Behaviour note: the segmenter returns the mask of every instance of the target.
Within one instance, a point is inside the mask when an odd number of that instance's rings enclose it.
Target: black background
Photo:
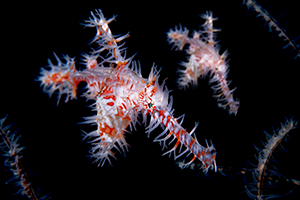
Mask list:
[[[285,116],[300,121],[299,102],[299,78],[300,58],[294,59],[296,53],[291,53],[292,47],[282,49],[286,44],[276,31],[270,32],[264,21],[256,17],[257,13],[243,5],[241,1],[187,1],[167,3],[149,1],[136,3],[92,1],[73,2],[69,4],[51,2],[12,4],[3,5],[4,13],[2,20],[2,64],[0,70],[1,91],[0,118],[8,114],[7,124],[15,123],[11,130],[21,129],[16,133],[22,135],[21,140],[26,148],[23,152],[23,164],[32,176],[33,186],[43,188],[41,194],[49,194],[54,199],[81,199],[104,198],[107,194],[112,198],[124,197],[133,198],[204,198],[219,199],[219,194],[224,198],[236,198],[251,199],[245,194],[243,176],[238,175],[226,176],[210,171],[207,176],[197,171],[187,169],[181,170],[175,163],[173,157],[163,156],[162,146],[152,140],[162,131],[159,127],[147,138],[144,125],[138,125],[136,131],[126,135],[126,139],[131,147],[124,158],[117,152],[117,161],[113,161],[113,167],[98,167],[87,157],[89,146],[86,141],[82,142],[82,130],[89,132],[96,128],[86,125],[81,125],[82,117],[93,115],[84,99],[78,95],[78,99],[56,105],[56,96],[49,98],[35,79],[39,74],[40,68],[47,65],[48,58],[54,61],[53,51],[59,56],[66,54],[80,62],[80,54],[90,51],[88,43],[92,40],[96,31],[92,28],[85,28],[79,24],[90,17],[90,11],[100,8],[107,19],[114,15],[118,15],[116,20],[109,25],[114,35],[130,32],[130,38],[126,39],[127,57],[136,54],[135,59],[141,62],[143,77],[147,77],[154,62],[161,69],[160,80],[168,78],[166,84],[174,99],[175,118],[185,114],[183,125],[189,132],[194,126],[195,122],[199,122],[196,134],[200,144],[205,145],[205,139],[212,140],[217,150],[217,166],[244,168],[249,160],[255,164],[255,145],[262,148],[261,141],[266,141],[263,130],[272,133],[272,127],[277,128],[285,121]],[[218,18],[213,27],[223,30],[216,35],[223,53],[227,48],[230,68],[227,79],[232,81],[230,88],[237,88],[233,95],[240,100],[240,106],[237,116],[229,116],[228,111],[218,107],[209,84],[209,77],[200,80],[197,88],[185,91],[177,89],[176,82],[179,63],[186,60],[186,52],[172,50],[166,39],[166,32],[180,24],[191,30],[197,30],[205,21],[198,16],[209,10],[213,12],[213,16]],[[259,3],[273,15],[294,38],[300,35],[299,18],[293,1],[282,1],[278,3],[266,1]],[[300,180],[297,162],[299,158],[299,128],[291,132],[289,139],[283,145],[289,152],[278,151],[279,173]],[[20,198],[12,195],[16,190],[11,183],[6,185],[5,181],[11,177],[11,171],[2,175],[3,169],[0,178],[1,196],[8,195],[7,199]],[[297,199],[300,191],[295,191],[291,195],[281,199]]]

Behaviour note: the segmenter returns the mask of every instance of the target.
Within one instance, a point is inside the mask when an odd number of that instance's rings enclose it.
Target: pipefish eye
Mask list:
[[[148,107],[150,108],[154,105],[152,103],[148,103]]]

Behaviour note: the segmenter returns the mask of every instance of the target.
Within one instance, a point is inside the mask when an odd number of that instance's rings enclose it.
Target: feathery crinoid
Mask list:
[[[246,191],[249,196],[254,199],[266,199],[278,197],[282,196],[287,194],[275,194],[280,191],[275,189],[278,182],[278,177],[284,177],[278,173],[275,168],[270,164],[271,157],[277,146],[281,144],[282,140],[287,138],[289,132],[297,126],[297,122],[292,119],[287,119],[285,124],[281,124],[281,128],[275,131],[273,131],[273,135],[269,135],[269,134],[265,132],[268,141],[264,144],[264,148],[262,149],[257,148],[258,152],[258,163],[257,167],[253,170],[253,183],[248,182],[246,187]],[[281,191],[284,187],[280,187]]]
[[[257,17],[262,17],[268,24],[270,32],[271,32],[273,28],[278,32],[278,36],[284,38],[282,39],[288,43],[282,48],[284,49],[290,46],[293,50],[291,51],[296,51],[296,56],[294,57],[295,59],[299,57],[300,57],[300,44],[296,44],[298,43],[296,42],[300,37],[300,36],[297,37],[293,39],[289,34],[278,22],[275,18],[270,15],[270,13],[261,6],[254,0],[244,0],[243,4],[247,5],[248,9],[252,8],[252,9],[258,13]]]
[[[89,54],[84,55],[84,63],[86,67],[83,71],[76,70],[74,60],[65,55],[66,63],[57,58],[58,64],[54,66],[50,61],[48,66],[50,70],[42,69],[39,79],[45,91],[51,95],[54,91],[58,91],[59,98],[64,94],[68,95],[66,101],[76,97],[78,83],[82,81],[87,83],[86,87],[87,91],[83,94],[87,99],[96,102],[91,105],[96,114],[89,117],[85,117],[85,123],[98,125],[96,130],[85,134],[92,144],[91,155],[99,165],[103,165],[106,160],[111,164],[111,157],[115,158],[113,149],[123,153],[127,151],[127,145],[124,134],[128,126],[134,131],[138,118],[138,114],[141,113],[143,117],[143,122],[146,124],[148,114],[151,115],[150,123],[147,127],[147,133],[152,132],[157,126],[161,125],[165,126],[165,130],[154,140],[165,143],[170,138],[177,139],[175,145],[168,153],[173,152],[176,158],[185,154],[192,154],[193,158],[185,165],[188,165],[197,158],[202,162],[204,171],[211,169],[216,169],[216,151],[213,145],[206,147],[201,146],[196,139],[191,136],[195,128],[189,133],[185,130],[173,115],[172,104],[172,98],[169,103],[169,90],[164,86],[165,82],[160,85],[158,80],[159,76],[159,71],[153,65],[149,77],[146,79],[141,76],[141,72],[140,65],[131,58],[125,58],[125,50],[121,48],[124,44],[118,44],[124,39],[128,37],[128,34],[116,38],[112,33],[108,25],[114,18],[106,20],[101,10],[96,10],[90,19],[84,22],[86,27],[93,27],[97,30],[96,35],[93,41],[98,47]],[[179,155],[176,156],[177,148],[179,145],[187,147],[184,151],[179,150]],[[104,52],[108,52],[104,58],[100,54]],[[162,137],[169,131],[169,134],[163,138]]]
[[[232,92],[236,89],[230,90],[228,86],[229,82],[226,80],[228,71],[228,65],[226,61],[226,51],[221,56],[219,53],[219,47],[215,39],[215,33],[221,30],[213,28],[213,21],[217,19],[212,17],[212,12],[208,12],[202,16],[206,21],[202,26],[204,29],[194,33],[193,37],[191,39],[188,35],[189,30],[180,28],[173,30],[171,29],[168,33],[168,39],[169,43],[174,43],[178,50],[182,50],[186,44],[190,45],[186,52],[189,56],[189,62],[181,64],[186,68],[178,71],[181,75],[178,81],[179,87],[188,87],[190,83],[192,85],[197,85],[198,78],[203,77],[210,73],[211,77],[210,83],[217,82],[217,85],[212,86],[212,88],[215,92],[219,102],[219,107],[225,108],[229,105],[229,113],[232,113],[236,115],[239,107],[239,101],[234,100]]]
[[[6,182],[13,182],[15,186],[19,189],[18,190],[16,194],[19,194],[32,200],[36,200],[40,199],[40,200],[49,198],[48,195],[42,197],[38,197],[38,195],[32,186],[31,182],[29,181],[29,177],[24,168],[21,161],[22,157],[22,150],[25,148],[20,146],[19,140],[20,136],[16,137],[16,132],[12,133],[11,133],[9,129],[11,125],[4,126],[3,124],[6,120],[7,116],[2,119],[0,119],[0,135],[3,141],[1,142],[0,143],[0,149],[5,153],[1,155],[5,157],[5,162],[4,166],[9,169],[13,174],[13,176]]]

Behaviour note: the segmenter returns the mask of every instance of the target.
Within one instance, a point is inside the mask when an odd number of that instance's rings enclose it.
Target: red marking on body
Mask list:
[[[191,147],[195,141],[195,139],[193,138],[191,138],[191,141],[189,145],[188,146],[189,149],[191,149]]]
[[[113,92],[112,88],[108,87],[104,88],[101,94],[101,95],[113,93]]]
[[[205,155],[205,151],[202,151],[201,153],[203,158]]]
[[[77,87],[80,81],[76,80],[76,78],[70,78],[70,73],[69,71],[64,74],[60,73],[62,72],[60,70],[59,72],[48,75],[47,79],[45,79],[45,82],[48,83],[52,81],[53,83],[58,84],[56,83],[63,84],[65,83],[63,82],[67,82],[71,84],[72,88],[72,96],[75,97],[76,97],[77,89]],[[73,64],[71,67],[70,65],[70,71],[71,69],[74,73],[76,70],[76,69],[74,65]]]
[[[148,108],[146,115],[145,113],[145,116],[149,114],[151,112]],[[144,106],[146,106],[145,104]]]
[[[131,76],[127,77],[127,81],[126,81],[125,85],[128,85],[129,83],[130,77]]]
[[[176,149],[179,144],[180,144],[180,140],[177,140],[177,141],[174,146],[173,149]]]
[[[107,105],[109,106],[113,106],[114,104],[114,102],[108,102]]]
[[[96,67],[97,65],[97,60],[93,59],[94,60],[89,60],[87,63],[87,69],[92,69]]]
[[[121,71],[126,65],[128,62],[129,61],[120,62],[119,60],[117,63],[116,71],[117,70]]]
[[[129,122],[132,120],[128,117],[130,116],[125,116],[124,118],[124,114],[121,106],[119,106],[117,107],[117,111],[118,113],[114,116],[118,116],[125,120],[127,120]]]
[[[109,95],[102,98],[107,99],[112,99],[114,102],[116,99],[115,95]]]
[[[100,91],[104,88],[105,84],[104,82],[101,82],[99,87],[100,89]],[[98,84],[99,84],[99,82],[95,82]]]
[[[168,135],[165,137],[169,137],[172,136],[172,132],[170,131]]]
[[[91,87],[95,86],[95,83],[93,82],[91,83],[89,83],[89,87]]]
[[[118,58],[118,56],[116,54],[116,50],[117,49],[113,48],[114,56],[117,60]]]
[[[123,102],[122,105],[124,109],[125,107],[125,111],[127,108]]]
[[[136,106],[137,106],[137,103],[134,101],[131,102]]]
[[[171,119],[171,117],[169,116],[167,116],[167,120],[166,125],[167,126]]]
[[[103,34],[103,31],[101,31],[102,27],[101,25],[99,30],[99,28],[97,28],[97,35],[99,36]]]
[[[195,155],[189,163],[192,163],[195,159],[196,158]]]
[[[104,126],[104,128],[100,127],[100,131],[101,131],[111,136],[114,136],[116,133],[116,131],[114,127],[112,128],[105,123],[103,124]]]
[[[157,89],[158,88],[154,87],[153,88],[150,93],[152,94],[150,95],[151,97],[156,93]]]

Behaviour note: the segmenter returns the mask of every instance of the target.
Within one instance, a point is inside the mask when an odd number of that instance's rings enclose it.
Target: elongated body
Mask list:
[[[60,98],[63,93],[67,95],[66,101],[76,97],[78,83],[82,81],[86,82],[87,91],[83,94],[87,99],[96,101],[91,106],[96,113],[95,115],[89,117],[85,117],[85,123],[96,124],[98,129],[86,134],[93,146],[91,150],[91,154],[101,166],[107,159],[110,163],[110,156],[114,157],[113,148],[125,153],[127,146],[124,135],[128,126],[133,130],[137,121],[138,114],[142,113],[143,119],[143,123],[146,124],[148,113],[152,116],[146,132],[150,133],[153,130],[159,125],[163,125],[166,129],[155,140],[164,142],[172,136],[177,141],[174,147],[169,152],[175,151],[176,148],[180,143],[187,148],[179,156],[187,152],[194,155],[193,159],[187,165],[197,158],[203,163],[203,168],[206,172],[209,168],[216,168],[216,152],[214,146],[206,147],[201,146],[196,139],[191,136],[194,130],[190,133],[183,129],[172,114],[172,99],[169,103],[169,92],[162,82],[161,86],[158,82],[158,73],[157,68],[153,67],[147,80],[141,76],[140,66],[130,58],[126,59],[123,55],[123,51],[118,43],[129,35],[127,35],[116,38],[112,35],[108,25],[113,19],[106,20],[100,10],[96,10],[96,15],[92,13],[93,18],[87,21],[86,27],[97,27],[97,35],[93,41],[99,45],[99,49],[95,50],[89,55],[85,55],[84,61],[87,68],[81,71],[76,70],[74,60],[65,55],[65,62],[63,62],[57,57],[57,66],[49,62],[50,70],[42,69],[39,79],[45,91],[51,95],[54,91],[58,90]],[[99,54],[104,51],[109,51],[109,56],[103,59]],[[163,139],[159,138],[164,135],[167,136]]]
[[[194,33],[192,38],[188,37],[188,29],[183,29],[185,30],[175,28],[175,30],[171,29],[168,33],[168,38],[169,42],[174,44],[178,49],[182,50],[187,43],[190,48],[186,51],[189,55],[189,61],[181,64],[186,68],[178,71],[181,73],[181,77],[177,80],[180,87],[188,87],[190,83],[192,85],[197,85],[198,78],[203,77],[210,73],[211,75],[210,83],[214,82],[218,83],[211,88],[216,92],[220,94],[215,95],[220,103],[217,105],[220,107],[225,108],[229,107],[229,114],[235,114],[236,116],[240,104],[239,101],[233,99],[233,94],[232,94],[235,89],[231,90],[229,88],[229,81],[227,81],[228,67],[226,60],[226,51],[220,56],[219,51],[220,47],[215,40],[215,33],[221,30],[213,28],[213,21],[217,19],[212,17],[212,12],[208,12],[201,16],[207,21],[202,25],[204,29]]]

